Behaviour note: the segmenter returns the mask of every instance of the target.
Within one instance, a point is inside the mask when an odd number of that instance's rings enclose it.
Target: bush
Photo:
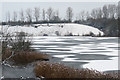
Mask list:
[[[26,38],[27,35],[23,32],[21,32],[17,34],[15,38],[15,42],[14,40],[11,45],[12,46],[12,50],[15,51],[29,51],[30,49],[31,42],[28,40]]]
[[[90,34],[84,34],[81,36],[92,36],[93,37],[98,36],[100,35],[96,35],[92,32],[88,33]],[[100,34],[100,33],[99,32],[99,34]]]
[[[2,48],[2,53],[4,54],[7,48],[9,48],[13,51],[29,51],[30,49],[31,42],[28,40],[26,38],[27,35],[23,32],[19,32],[21,33],[17,33],[15,37],[14,35],[14,37],[9,34],[5,35],[3,35]]]

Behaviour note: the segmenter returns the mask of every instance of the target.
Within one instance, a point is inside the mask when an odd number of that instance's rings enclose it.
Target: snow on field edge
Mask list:
[[[98,29],[91,26],[83,25],[82,24],[68,23],[63,24],[59,23],[61,24],[48,24],[50,25],[46,24],[35,24],[31,26],[25,26],[27,25],[21,26],[10,26],[8,25],[2,26],[2,30],[0,25],[0,29],[1,29],[3,33],[11,33],[9,34],[14,35],[19,32],[24,32],[28,34],[30,36],[41,36],[45,35],[50,36],[59,36],[70,35],[70,34],[74,35],[78,35],[80,36],[90,34],[92,32],[95,36],[96,34],[96,36],[100,34],[103,35],[104,35],[104,33]],[[37,28],[34,27],[37,26]]]

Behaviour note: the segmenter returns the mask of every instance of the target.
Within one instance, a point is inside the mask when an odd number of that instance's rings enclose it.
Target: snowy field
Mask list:
[[[72,23],[67,23],[63,24],[48,24],[50,25],[44,24],[35,24],[31,26],[26,26],[28,25],[22,26],[10,26],[6,25],[1,28],[1,25],[0,28],[3,32],[4,33],[11,33],[9,34],[14,35],[19,32],[24,32],[28,34],[30,36],[44,36],[42,35],[46,36],[44,35],[51,36],[59,36],[70,35],[70,34],[74,35],[78,35],[80,36],[92,33],[97,36],[97,35],[101,34],[102,36],[104,33],[96,28],[94,28],[90,26],[78,24]],[[37,28],[34,27],[38,26],[37,27]]]

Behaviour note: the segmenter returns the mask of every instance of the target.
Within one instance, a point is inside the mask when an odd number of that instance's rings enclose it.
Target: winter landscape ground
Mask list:
[[[96,3],[98,2],[92,3],[69,3],[65,2],[61,3],[55,3],[59,5],[55,5],[46,3],[9,3],[3,3],[3,18],[0,22],[0,38],[1,42],[0,47],[0,75],[1,79],[6,80],[33,79],[31,80],[54,79],[58,79],[70,80],[78,78],[79,79],[88,79],[92,80],[97,78],[102,79],[120,79],[119,56],[119,51],[120,49],[119,44],[120,44],[119,40],[120,32],[119,34],[120,12],[120,2],[116,3]],[[89,4],[89,7],[85,7],[84,4]],[[41,5],[41,8],[35,5]],[[62,9],[63,5],[66,10]],[[85,9],[86,10],[82,10],[84,5]],[[43,4],[47,4],[46,6],[42,6]],[[94,8],[99,7],[100,8]]]
[[[71,68],[78,69],[86,69],[86,68],[99,71],[102,73],[108,74],[109,73],[113,75],[115,75],[119,69],[118,66],[118,53],[119,47],[117,47],[118,45],[118,38],[114,37],[91,37],[94,36],[103,36],[104,34],[103,32],[96,28],[89,26],[78,24],[69,23],[71,24],[66,23],[68,24],[48,24],[50,25],[44,24],[34,24],[30,26],[11,26],[9,25],[1,26],[2,32],[7,35],[8,33],[14,40],[14,36],[15,36],[20,33],[23,32],[27,34],[27,40],[30,40],[31,44],[30,48],[34,50],[36,51],[34,52],[46,54],[50,56],[50,58],[49,62],[54,63],[58,63],[63,64],[66,66],[73,67]],[[4,76],[4,78],[20,78],[21,76],[24,78],[36,78],[36,77],[34,73],[34,62],[29,64],[28,65],[23,67],[17,66],[12,66],[7,62],[2,66],[2,70],[3,70],[2,76]],[[9,48],[12,46],[8,45]],[[19,57],[17,58],[24,59]],[[22,57],[24,55],[20,56]],[[39,56],[38,59],[40,59]],[[43,64],[46,65],[46,64],[47,63]],[[27,55],[29,54],[24,54]],[[4,55],[3,58],[4,60]]]

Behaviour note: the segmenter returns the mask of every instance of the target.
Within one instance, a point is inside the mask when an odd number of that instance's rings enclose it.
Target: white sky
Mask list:
[[[10,11],[11,15],[13,12],[14,11],[15,11],[19,12],[21,9],[26,10],[27,8],[31,8],[34,9],[34,7],[40,7],[41,11],[44,7],[44,9],[49,9],[47,8],[51,7],[55,10],[59,10],[60,16],[61,18],[62,16],[62,18],[66,16],[65,12],[66,13],[67,6],[68,8],[69,6],[73,8],[74,15],[78,14],[79,12],[83,10],[87,11],[91,11],[91,9],[97,8],[101,7],[106,4],[118,4],[116,3],[120,0],[16,0],[18,1],[14,0],[0,0],[0,14],[1,12],[0,21],[2,16],[3,20],[5,20],[5,17],[4,17],[6,13],[6,12]]]
[[[0,2],[116,2],[120,1],[120,0],[0,0]]]

